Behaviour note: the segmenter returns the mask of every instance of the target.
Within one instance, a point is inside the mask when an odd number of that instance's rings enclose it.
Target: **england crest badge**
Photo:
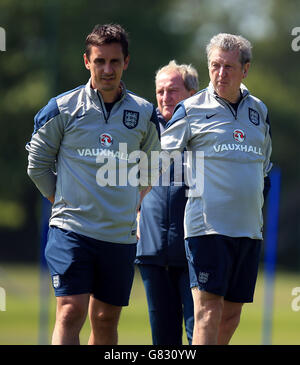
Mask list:
[[[139,112],[127,110],[124,110],[123,119],[123,123],[127,128],[131,129],[135,128],[138,124],[139,116]]]
[[[258,126],[260,122],[260,118],[259,113],[255,110],[249,107],[249,119],[254,125]]]
[[[55,289],[59,288],[61,284],[60,280],[60,276],[58,275],[53,275],[52,278],[52,282],[53,286]]]

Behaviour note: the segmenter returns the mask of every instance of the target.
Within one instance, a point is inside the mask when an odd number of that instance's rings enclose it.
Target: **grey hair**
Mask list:
[[[240,58],[240,62],[242,66],[251,61],[252,55],[252,46],[250,42],[242,36],[225,33],[220,33],[211,38],[209,43],[206,47],[207,59],[209,63],[211,53],[214,48],[219,48],[225,51],[230,51],[239,50]]]
[[[179,73],[182,77],[185,87],[188,91],[194,90],[196,91],[199,89],[198,74],[197,70],[191,65],[184,64],[178,65],[175,60],[171,60],[168,64],[162,67],[156,72],[155,81],[156,83],[158,75],[163,72],[175,71]]]

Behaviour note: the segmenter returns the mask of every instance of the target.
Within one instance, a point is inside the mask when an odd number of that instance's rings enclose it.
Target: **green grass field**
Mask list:
[[[6,311],[0,311],[0,345],[32,345],[44,343],[50,341],[55,315],[55,299],[47,276],[45,284],[40,282],[40,275],[38,266],[0,265],[0,286],[6,291]],[[274,300],[273,305],[272,344],[281,345],[300,345],[300,311],[293,311],[291,305],[294,298],[291,293],[294,287],[300,287],[300,274],[277,273],[275,283]],[[143,286],[138,272],[136,272],[130,303],[122,312],[119,328],[119,345],[151,345],[151,338],[145,294]],[[257,345],[262,344],[264,309],[264,282],[262,273],[259,274],[254,303],[245,305],[243,311],[240,325],[233,338],[231,343],[235,345]],[[39,325],[39,318],[41,309],[50,316],[43,330]],[[86,345],[89,334],[89,325],[88,320],[81,333],[81,343]],[[41,284],[43,288],[43,296],[39,296]]]

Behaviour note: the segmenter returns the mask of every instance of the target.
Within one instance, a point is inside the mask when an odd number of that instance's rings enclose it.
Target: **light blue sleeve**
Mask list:
[[[56,182],[55,164],[61,141],[63,137],[63,123],[55,99],[51,99],[47,105],[42,109],[39,112],[34,119],[34,131],[31,140],[26,145],[26,149],[28,152],[28,163],[27,172],[29,176],[35,184],[43,196],[48,197],[55,195]]]

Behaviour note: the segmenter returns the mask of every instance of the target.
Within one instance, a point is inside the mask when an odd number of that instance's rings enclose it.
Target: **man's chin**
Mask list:
[[[174,109],[172,107],[172,110],[168,109],[167,110],[163,110],[162,114],[165,120],[167,120],[167,121],[171,119],[173,112]]]
[[[116,89],[117,88],[113,85],[102,85],[104,84],[100,85],[100,89],[104,91],[112,91]]]

